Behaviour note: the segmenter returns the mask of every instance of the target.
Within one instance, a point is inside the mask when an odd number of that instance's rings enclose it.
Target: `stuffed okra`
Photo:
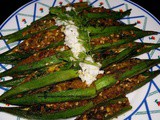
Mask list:
[[[52,119],[64,119],[78,116],[76,120],[88,120],[92,119],[99,120],[103,120],[112,118],[124,113],[132,108],[128,100],[125,95],[141,87],[151,80],[158,76],[160,72],[159,70],[150,72],[150,68],[151,68],[160,63],[160,59],[138,59],[135,57],[149,52],[160,47],[160,44],[152,43],[139,43],[134,41],[147,36],[159,34],[155,31],[147,30],[145,31],[135,26],[138,24],[126,24],[120,21],[123,18],[130,15],[131,9],[127,10],[123,12],[110,10],[103,7],[95,7],[89,6],[87,2],[78,2],[80,3],[69,4],[59,7],[51,7],[47,15],[35,21],[23,29],[9,35],[3,36],[0,39],[8,39],[8,43],[14,42],[19,40],[23,40],[19,45],[4,53],[0,54],[0,62],[13,65],[12,69],[0,73],[0,77],[12,76],[12,79],[6,81],[0,82],[0,86],[11,88],[0,96],[0,102],[13,105],[17,105],[17,107],[0,107],[0,112],[5,112],[25,118],[30,119],[40,119],[45,120]]]

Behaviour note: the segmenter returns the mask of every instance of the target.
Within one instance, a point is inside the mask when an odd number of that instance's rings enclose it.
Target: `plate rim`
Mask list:
[[[157,17],[156,17],[149,11],[136,3],[130,0],[123,0],[125,1],[133,5],[134,5],[142,10],[146,13],[151,17],[160,25],[160,19],[159,21]]]
[[[31,4],[37,1],[40,1],[38,0],[30,0],[32,1],[28,2],[20,7],[11,14],[0,26],[0,31],[2,29],[7,22],[21,10]]]
[[[0,26],[0,31],[8,21],[16,14],[18,13],[16,12],[18,12],[27,6],[37,1],[41,1],[39,0],[31,0],[31,1],[23,5],[13,12]],[[156,17],[149,11],[136,3],[130,0],[124,0],[124,1],[129,3],[137,7],[142,10],[146,13],[151,17],[160,25],[160,19],[159,21],[157,17]],[[99,0],[94,0],[96,1],[92,1],[95,2]],[[53,0],[55,1],[57,0]]]

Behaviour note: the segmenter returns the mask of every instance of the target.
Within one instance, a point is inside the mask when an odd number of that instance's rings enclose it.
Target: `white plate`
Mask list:
[[[119,120],[125,119],[126,120],[146,120],[150,119],[157,120],[160,118],[160,94],[159,96],[160,90],[160,76],[158,76],[152,81],[147,84],[141,88],[127,95],[128,96],[132,106],[133,106],[133,109],[117,118]],[[34,0],[30,2],[26,4],[17,10],[10,16],[4,22],[0,27],[0,34],[2,35],[6,35],[14,32],[30,24],[31,22],[36,20],[49,13],[48,12],[49,7],[53,6],[57,6],[61,5],[61,1],[63,6],[69,2],[79,2],[79,0]],[[137,22],[139,23],[136,27],[146,30],[160,31],[160,21],[153,16],[153,15],[143,8],[129,0],[87,0],[91,5],[95,6],[99,6],[101,5],[107,8],[110,8],[116,11],[122,10],[124,11],[131,8],[132,10],[131,14],[129,17],[125,17],[122,21],[128,24],[129,23],[133,23]],[[153,59],[156,59],[160,57],[160,49],[159,49],[151,51],[149,54],[145,54],[138,57]],[[15,43],[8,45],[7,45],[5,41],[0,41],[0,53],[4,52],[18,44],[19,43]],[[16,116],[13,116],[6,113],[0,113],[0,120],[21,120],[23,119]],[[156,35],[152,36],[146,37],[143,39],[141,39],[141,41],[146,42],[153,42],[155,43],[160,42],[160,35]],[[11,67],[12,66],[1,64],[0,65],[0,72],[1,72]],[[7,89],[5,88],[0,87],[0,94],[1,94]],[[160,68],[159,66],[157,66],[152,69],[154,70]],[[6,106],[8,105],[0,104],[0,106]]]

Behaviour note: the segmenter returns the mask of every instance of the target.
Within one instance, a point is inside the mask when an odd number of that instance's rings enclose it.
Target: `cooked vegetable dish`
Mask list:
[[[126,112],[132,108],[126,95],[127,94],[141,87],[154,78],[159,75],[160,71],[149,71],[150,68],[160,63],[160,59],[151,60],[135,58],[138,56],[160,47],[160,44],[134,42],[136,40],[151,35],[159,34],[155,31],[145,31],[136,27],[136,24],[126,24],[119,20],[130,15],[131,9],[124,11],[115,11],[101,7],[95,7],[89,6],[87,2],[78,2],[80,3],[69,4],[59,7],[51,7],[47,15],[33,22],[28,26],[14,33],[5,36],[1,36],[0,40],[7,39],[7,43],[12,43],[20,40],[24,40],[19,45],[8,51],[0,54],[0,63],[9,64],[14,66],[10,69],[1,73],[0,72],[0,77],[10,76],[12,79],[0,82],[0,86],[11,88],[0,96],[0,102],[7,104],[16,105],[16,107],[0,107],[0,112],[5,112],[24,118],[42,120],[66,119],[74,116],[76,120],[99,120],[110,119]]]

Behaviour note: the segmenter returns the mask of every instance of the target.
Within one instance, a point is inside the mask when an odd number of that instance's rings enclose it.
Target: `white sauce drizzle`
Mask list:
[[[73,58],[79,59],[79,54],[82,52],[86,52],[86,50],[82,44],[80,43],[81,39],[77,38],[79,37],[78,29],[77,25],[76,27],[73,21],[63,21],[59,19],[56,19],[56,25],[61,26],[59,25],[64,25],[65,27],[64,31],[65,35],[65,40],[64,44],[68,46],[71,50],[73,54],[74,58],[70,56],[71,60],[75,61],[75,59]],[[78,71],[79,75],[79,76],[84,83],[85,81],[88,86],[93,83],[92,82],[96,80],[98,78],[96,78],[98,74],[103,74],[104,72],[105,71],[101,70],[100,71],[101,65],[100,63],[96,63],[98,65],[89,64],[84,62],[80,62],[79,65],[81,68],[82,69]],[[85,59],[87,61],[91,63],[95,63],[93,59],[92,57],[88,55]],[[66,10],[66,11],[70,11],[72,8],[67,7]]]
[[[100,71],[101,65],[100,63],[97,63],[97,65],[88,64],[86,63],[80,62],[79,64],[81,68],[81,70],[79,70],[79,76],[84,83],[85,81],[87,85],[93,84],[91,83],[96,80],[98,79],[96,78],[98,74],[103,74],[104,72],[105,71],[101,70]],[[88,56],[84,59],[87,61],[92,62],[90,63],[95,63],[93,60],[94,59],[90,56]]]

